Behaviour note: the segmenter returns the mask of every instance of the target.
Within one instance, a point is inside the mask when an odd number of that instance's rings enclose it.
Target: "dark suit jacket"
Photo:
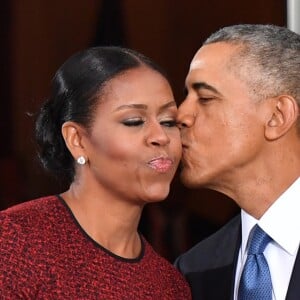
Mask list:
[[[235,277],[235,271],[241,240],[241,220],[239,214],[227,224],[214,234],[198,244],[182,255],[175,260],[175,265],[185,276],[191,287],[193,299],[200,300],[233,300]],[[300,255],[298,250],[298,252],[287,294],[286,300],[300,300]]]

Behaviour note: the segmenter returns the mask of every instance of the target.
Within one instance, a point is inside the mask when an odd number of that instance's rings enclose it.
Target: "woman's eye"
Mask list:
[[[125,120],[121,122],[126,126],[139,126],[145,123],[144,122],[142,119],[127,119],[129,120]]]
[[[160,124],[167,127],[172,127],[176,126],[176,121],[175,119],[171,119],[169,120],[164,120],[160,121]]]

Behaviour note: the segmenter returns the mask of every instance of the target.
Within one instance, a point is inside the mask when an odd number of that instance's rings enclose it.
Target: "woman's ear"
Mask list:
[[[77,160],[77,158],[81,156],[86,157],[85,150],[82,142],[84,135],[84,130],[81,126],[74,122],[68,121],[62,125],[62,130],[61,128],[62,133],[66,146],[69,150],[74,159]]]
[[[296,101],[292,96],[286,95],[281,95],[273,99],[272,104],[272,108],[271,117],[267,121],[265,128],[265,135],[268,140],[275,140],[279,138],[288,132],[296,123],[299,114],[298,110],[298,105]]]

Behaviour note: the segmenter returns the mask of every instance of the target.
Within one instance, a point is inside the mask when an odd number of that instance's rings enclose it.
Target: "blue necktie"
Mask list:
[[[272,286],[271,277],[268,265],[266,260],[263,254],[264,249],[271,240],[271,239],[257,224],[253,229],[253,234],[249,248],[247,257],[241,277],[239,286],[238,297],[239,300],[272,300]]]

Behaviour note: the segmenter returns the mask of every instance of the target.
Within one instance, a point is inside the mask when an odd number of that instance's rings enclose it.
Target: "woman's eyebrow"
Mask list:
[[[161,110],[163,110],[170,107],[175,106],[177,107],[177,103],[173,100],[161,106]]]
[[[141,109],[146,110],[148,106],[143,104],[124,104],[126,105],[122,105],[116,108],[115,111],[117,111],[125,109],[133,109],[131,108],[137,109]]]
[[[145,110],[149,107],[147,105],[143,104],[125,104],[116,108],[115,111],[117,111],[125,109],[141,109]],[[160,108],[160,110],[164,110],[165,109],[173,106],[177,106],[176,102],[173,100],[165,104],[163,104]]]

